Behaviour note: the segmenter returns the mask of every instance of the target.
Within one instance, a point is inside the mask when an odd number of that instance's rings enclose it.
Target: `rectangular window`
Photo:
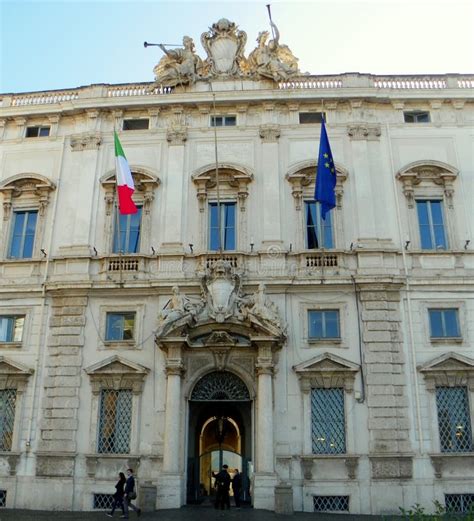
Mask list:
[[[105,341],[126,341],[134,339],[135,317],[135,312],[119,313],[115,313],[111,312],[106,314],[106,330]]]
[[[123,122],[123,131],[142,130],[147,130],[149,127],[149,119],[124,119]]]
[[[11,258],[31,258],[33,254],[33,250],[38,212],[35,210],[31,210],[27,211],[15,211],[13,217],[13,226],[10,245],[9,256]]]
[[[311,420],[312,452],[315,454],[342,454],[346,452],[345,425],[344,390],[341,388],[331,388],[327,389],[319,388],[315,388],[311,390]]]
[[[327,513],[334,512],[349,512],[349,496],[313,496],[314,512],[323,512]]]
[[[450,308],[446,309],[429,309],[430,333],[431,338],[460,338],[460,332],[458,316],[458,309],[454,308]]]
[[[467,514],[474,510],[474,494],[468,494],[445,494],[445,503],[446,513],[451,514]]]
[[[16,400],[16,389],[5,389],[0,391],[0,451],[11,451],[12,445],[14,423]]]
[[[221,204],[213,203],[209,203],[209,249],[212,251],[218,251],[220,246],[224,250],[236,250],[236,218],[235,214],[236,206],[234,202],[219,203]],[[219,242],[219,214],[220,216],[220,228],[221,232]]]
[[[404,121],[408,123],[429,123],[430,121],[430,113],[427,111],[408,111],[404,112]]]
[[[321,112],[300,112],[299,115],[299,123],[302,124],[318,124],[322,123],[323,115],[325,119],[326,117],[325,113]]]
[[[6,507],[7,490],[1,490],[0,488],[0,507]]]
[[[46,137],[50,135],[50,127],[48,126],[28,126],[26,130],[26,136],[27,138],[38,137]]]
[[[333,241],[332,220],[331,212],[327,213],[325,220],[321,219],[321,211],[319,202],[311,201],[306,201],[305,204],[306,232],[306,245],[307,249],[314,249],[325,248],[329,249],[334,247]]]
[[[434,250],[445,250],[447,247],[447,243],[443,215],[443,210],[442,201],[438,200],[417,200],[416,203],[419,225],[421,244],[421,249]]]
[[[98,453],[105,453],[124,454],[129,453],[130,449],[131,424],[132,416],[132,390],[102,390],[100,398],[100,411],[99,426],[98,449]]]
[[[123,215],[119,214],[118,221],[119,221],[117,225],[117,217],[115,220],[115,224],[113,246],[113,253],[139,253],[142,208],[137,206],[138,210],[136,214]],[[120,237],[120,243],[119,240],[119,235]]]
[[[471,423],[467,391],[467,387],[436,387],[436,398],[441,452],[470,452],[474,450],[471,429]]]
[[[234,115],[219,115],[217,116],[211,116],[210,121],[210,126],[213,127],[234,126],[236,126],[236,116]]]
[[[0,316],[0,342],[21,342],[22,340],[23,330],[24,326],[25,316]]]
[[[339,310],[308,310],[308,335],[309,339],[340,339],[339,316]]]

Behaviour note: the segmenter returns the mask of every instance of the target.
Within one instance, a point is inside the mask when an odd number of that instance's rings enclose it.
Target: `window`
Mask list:
[[[129,453],[130,449],[131,424],[132,414],[132,390],[127,389],[111,390],[101,390],[100,401],[100,411],[99,426],[98,453]]]
[[[105,341],[126,341],[134,339],[135,317],[135,312],[129,312],[127,313],[107,313],[106,318],[106,332]]]
[[[313,388],[311,391],[311,420],[312,452],[315,454],[342,454],[346,452],[345,429],[344,389],[340,388]]]
[[[211,116],[210,121],[210,126],[213,127],[232,126],[236,126],[236,116],[234,115],[220,115],[218,116]]]
[[[454,308],[448,308],[444,309],[429,309],[430,333],[431,338],[452,338],[461,337],[460,332],[458,314],[458,309]]]
[[[149,119],[124,119],[123,122],[123,131],[140,130],[147,130],[149,127]]]
[[[430,113],[427,111],[408,111],[404,112],[404,121],[408,123],[429,123],[430,121]]]
[[[21,342],[22,340],[23,330],[24,326],[25,316],[0,316],[0,342]]]
[[[339,310],[310,310],[308,313],[308,335],[310,339],[340,339],[339,316]]]
[[[0,391],[0,451],[11,451],[12,445],[14,421],[15,414],[16,396],[17,392],[16,389],[4,389]]]
[[[36,137],[46,137],[50,135],[50,127],[48,126],[28,126],[26,130],[26,136],[27,138]]]
[[[34,209],[29,211],[15,211],[10,247],[9,258],[31,258],[33,254],[33,250],[38,212]]]
[[[115,224],[113,244],[113,253],[136,253],[139,251],[140,243],[140,234],[142,210],[142,207],[137,207],[138,209],[137,213],[133,214],[125,215],[118,214],[118,225],[116,217]],[[119,235],[120,237],[120,244],[119,241]]]
[[[213,203],[209,203],[209,249],[217,252],[220,248],[220,245],[223,250],[236,250],[236,219],[235,212],[236,204],[232,202],[219,203],[221,204]],[[220,241],[219,238],[219,223],[221,228]],[[219,221],[219,214],[220,216],[220,224]]]
[[[436,398],[438,418],[438,424],[441,452],[470,452],[474,449],[472,439],[467,387],[436,387]]]
[[[1,490],[0,488],[0,507],[6,507],[6,504],[7,490]]]
[[[313,503],[315,512],[349,512],[349,496],[313,496]]]
[[[447,243],[443,215],[443,208],[441,200],[417,200],[416,203],[420,235],[421,248],[428,250],[443,250],[447,248]]]
[[[299,123],[302,124],[318,124],[322,123],[323,115],[325,119],[326,117],[325,113],[321,112],[300,112],[299,115]]]
[[[445,504],[446,512],[452,514],[454,513],[459,514],[467,514],[471,512],[474,508],[474,494],[468,494],[445,494]]]
[[[306,245],[307,249],[329,248],[333,248],[333,242],[332,221],[331,212],[327,213],[324,221],[321,217],[320,202],[308,201],[305,204],[306,232]]]

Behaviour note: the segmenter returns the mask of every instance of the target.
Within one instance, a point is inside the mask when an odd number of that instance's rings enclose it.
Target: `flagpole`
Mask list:
[[[221,213],[220,190],[219,178],[218,155],[217,136],[216,115],[216,111],[215,94],[213,91],[211,81],[209,83],[213,98],[214,135],[215,162],[216,191],[217,199],[217,207],[218,229],[218,240],[219,252],[221,259],[223,254],[222,243],[222,226]]]
[[[117,242],[119,257],[119,284],[122,288],[123,284],[122,263],[122,251],[120,223],[120,219],[118,201],[118,188],[117,173],[116,175],[116,186],[114,194],[114,202],[116,219],[117,233]],[[114,121],[114,144],[115,142],[116,126]]]

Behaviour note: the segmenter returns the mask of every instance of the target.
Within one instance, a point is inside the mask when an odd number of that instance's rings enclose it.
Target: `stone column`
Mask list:
[[[256,463],[253,487],[253,507],[274,510],[275,506],[275,488],[277,481],[274,466],[273,405],[273,377],[274,367],[272,353],[272,345],[266,342],[258,346],[258,354],[256,367],[258,396],[257,397],[256,424]]]
[[[170,250],[182,249],[182,215],[185,199],[183,199],[184,173],[185,142],[187,138],[187,132],[185,127],[175,125],[169,128],[167,132],[167,139],[169,143],[168,151],[167,170],[167,175],[164,181],[165,186],[163,192],[165,198],[164,203],[164,210],[161,214],[164,220],[164,224],[162,228],[163,234],[162,248]]]

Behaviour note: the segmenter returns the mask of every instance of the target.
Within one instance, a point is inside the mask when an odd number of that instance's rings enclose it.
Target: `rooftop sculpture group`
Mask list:
[[[274,38],[268,41],[269,31],[260,32],[257,39],[258,45],[246,59],[243,52],[247,38],[245,31],[240,31],[235,23],[223,18],[211,26],[208,31],[201,35],[201,42],[207,54],[207,58],[203,61],[196,53],[193,39],[188,36],[183,37],[183,47],[171,50],[162,44],[158,45],[166,54],[154,68],[155,80],[156,84],[169,87],[180,85],[193,84],[199,80],[208,80],[214,78],[229,78],[233,77],[253,79],[267,78],[276,81],[284,81],[299,73],[297,60],[287,46],[279,43],[279,32],[276,26],[272,23]]]

